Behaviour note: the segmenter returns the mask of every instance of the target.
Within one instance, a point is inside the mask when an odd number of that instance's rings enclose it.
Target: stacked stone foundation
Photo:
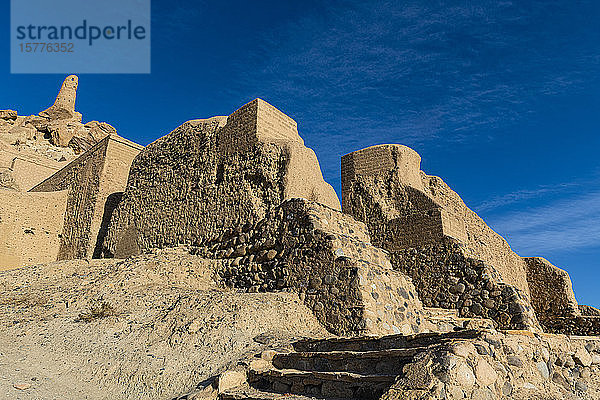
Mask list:
[[[401,273],[392,269],[387,253],[371,245],[364,225],[333,209],[301,199],[293,199],[283,203],[263,220],[238,227],[196,248],[194,252],[210,258],[220,258],[224,260],[218,274],[225,286],[252,291],[294,290],[328,330],[339,335],[413,333],[423,330],[423,311],[411,281]]]

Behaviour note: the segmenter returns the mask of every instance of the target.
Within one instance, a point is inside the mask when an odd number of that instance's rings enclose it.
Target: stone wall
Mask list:
[[[600,383],[597,378],[600,373],[600,341],[596,338],[570,338],[560,335],[533,335],[521,332],[481,332],[478,339],[464,340],[458,339],[428,346],[426,350],[415,356],[411,362],[403,367],[403,372],[385,395],[380,398],[384,400],[427,399],[444,399],[449,400],[472,399],[490,400],[495,399],[567,399],[594,400],[600,398]]]
[[[314,152],[305,147],[297,131],[295,122],[274,107],[257,98],[228,117],[214,117],[209,119],[188,121],[164,137],[149,145],[134,161],[122,202],[118,206],[110,223],[103,249],[104,256],[125,257],[151,248],[198,243],[223,233],[229,228],[262,219],[266,213],[288,198],[301,197],[339,209],[339,201],[332,187],[324,181]]]
[[[209,258],[223,259],[223,265],[217,272],[225,286],[244,289],[251,292],[285,290],[294,290],[328,330],[339,335],[407,333],[422,331],[425,325],[422,307],[409,278],[392,269],[386,252],[371,245],[365,225],[331,208],[301,199],[291,199],[271,211],[264,220],[237,226],[200,246],[193,252]]]
[[[24,193],[12,191],[0,190],[0,270],[12,269],[24,266],[55,261],[58,255],[67,201],[67,191],[63,191],[48,193]]]
[[[52,176],[32,189],[31,192],[51,192],[61,190],[68,190],[68,199],[63,232],[58,259],[92,258],[97,244],[97,238],[100,231],[107,199],[111,194],[124,191],[130,165],[133,159],[140,151],[142,147],[123,138],[114,136],[108,136],[85,153]]]
[[[541,324],[544,326],[546,322],[557,317],[563,317],[581,315],[572,287],[572,283],[567,272],[554,266],[544,259],[540,257],[524,258],[527,266],[527,277],[529,284],[531,296],[531,303],[535,310]]]
[[[493,320],[499,329],[527,329],[540,330],[534,311],[524,293],[519,289],[502,281],[500,274],[492,267],[479,260],[466,256],[462,244],[454,239],[447,238],[438,243],[432,243],[391,252],[392,265],[412,278],[424,306],[459,310],[459,315],[463,317],[480,317]]]
[[[518,288],[528,297],[529,291],[525,271],[525,262],[511,250],[505,240],[486,225],[440,178],[427,175],[420,170],[420,156],[409,147],[398,145],[379,145],[348,154],[342,157],[342,196],[343,210],[369,226],[374,244],[391,251],[407,247],[439,241],[442,236],[456,239],[462,242],[466,256],[479,259],[494,267],[505,282]]]

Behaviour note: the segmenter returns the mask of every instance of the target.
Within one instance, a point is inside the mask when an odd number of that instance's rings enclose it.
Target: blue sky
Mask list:
[[[597,157],[600,149],[600,1],[432,1],[354,2],[350,1],[246,2],[152,1],[152,73],[148,75],[81,75],[77,107],[86,120],[108,121],[124,136],[144,145],[164,135],[186,120],[228,114],[255,97],[262,97],[298,121],[300,133],[318,155],[325,178],[339,191],[340,183],[340,155],[378,143],[401,143],[412,147],[423,156],[422,169],[443,179],[523,256],[542,256],[570,272],[579,302],[600,307],[600,164]],[[34,114],[50,105],[64,75],[10,75],[9,70],[9,28],[1,30],[0,108],[15,108],[22,114]],[[1,26],[9,27],[8,3],[0,14]]]

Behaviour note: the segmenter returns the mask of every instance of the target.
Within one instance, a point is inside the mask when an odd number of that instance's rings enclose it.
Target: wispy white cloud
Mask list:
[[[538,255],[551,252],[589,247],[600,246],[600,191],[594,191],[587,194],[574,196],[565,199],[561,199],[542,206],[529,208],[522,211],[508,213],[491,219],[490,224],[494,229],[505,236],[516,250],[523,255]]]
[[[590,47],[567,42],[550,26],[541,24],[551,13],[562,11],[560,2],[530,2],[527,6],[520,3],[484,1],[470,6],[450,6],[421,1],[417,2],[373,2],[358,5],[347,2],[336,2],[319,17],[311,16],[286,25],[263,38],[262,51],[253,54],[254,60],[263,59],[262,68],[241,72],[242,84],[261,95],[266,92],[279,104],[289,104],[290,109],[303,109],[301,128],[326,134],[328,148],[333,143],[341,150],[348,148],[348,141],[357,141],[362,145],[382,141],[392,141],[412,145],[433,139],[444,142],[461,142],[518,121],[534,107],[538,96],[553,95],[577,88],[599,69],[598,55],[590,51]],[[302,107],[293,107],[294,102],[302,102]],[[348,132],[354,133],[353,138],[345,138]]]
[[[560,193],[564,194],[566,191],[581,187],[581,183],[572,182],[570,183],[562,183],[554,185],[541,185],[533,189],[524,189],[498,196],[492,198],[483,202],[475,207],[475,210],[479,212],[484,212],[493,210],[507,206],[516,203],[541,197],[546,195]]]

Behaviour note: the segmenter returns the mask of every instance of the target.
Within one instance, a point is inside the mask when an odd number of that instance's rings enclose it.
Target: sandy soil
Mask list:
[[[307,336],[316,337],[328,335],[294,293],[243,293],[219,288],[211,278],[214,262],[188,255],[180,250],[169,250],[121,261],[105,260],[59,262],[0,273],[0,399],[170,399],[193,390],[202,382],[269,346],[282,346],[295,338]],[[268,340],[253,340],[258,336]]]

